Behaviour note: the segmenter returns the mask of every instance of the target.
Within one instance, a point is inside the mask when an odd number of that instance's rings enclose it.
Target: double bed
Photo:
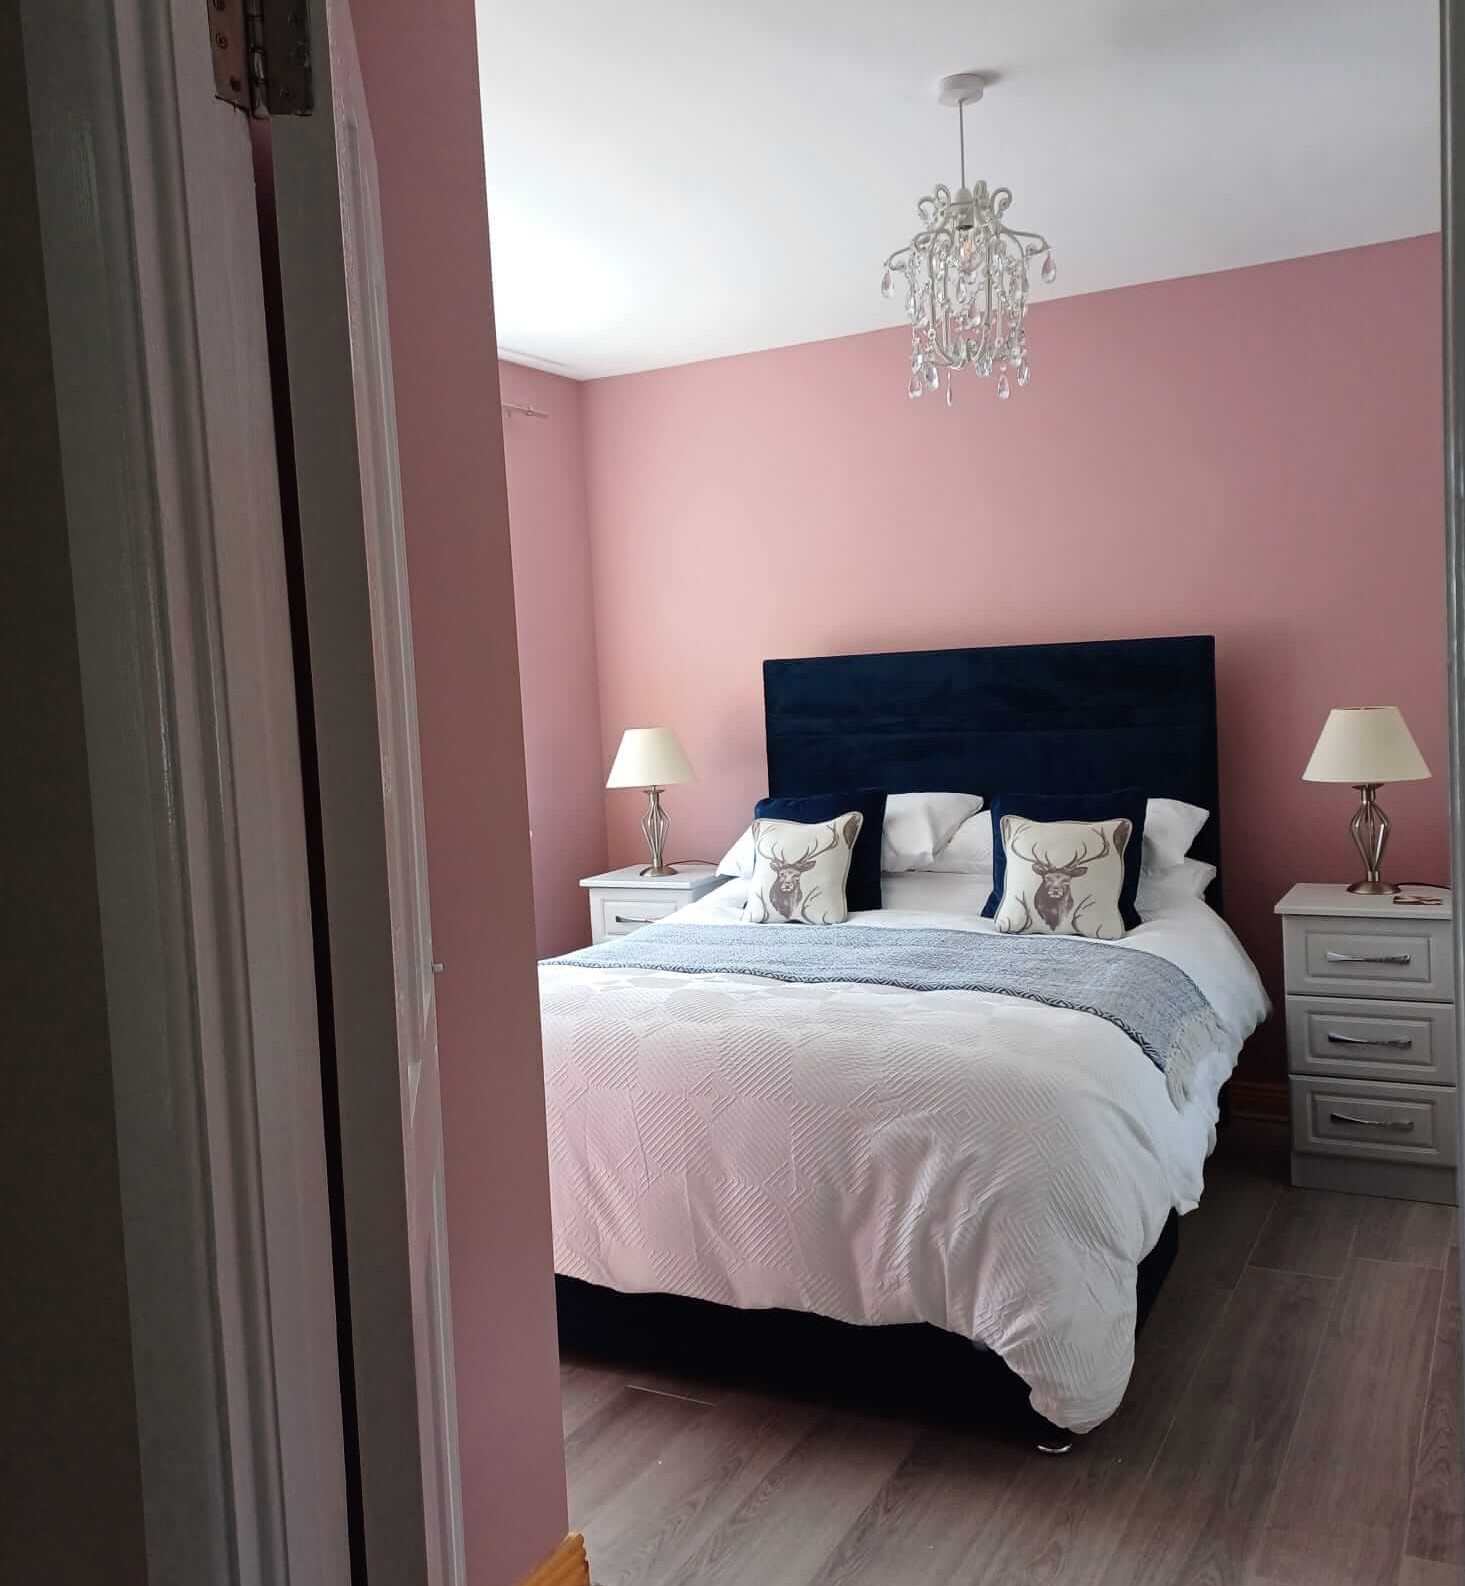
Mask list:
[[[1213,640],[1186,638],[776,661],[764,664],[770,793],[795,795],[837,787],[1081,793],[1129,784],[1212,811],[1190,854],[1215,872],[1206,901],[1164,874],[1146,879],[1138,900],[1143,923],[1110,949],[1122,974],[1175,966],[1208,1007],[1205,1034],[1179,1086],[1146,1055],[1130,1020],[1008,989],[913,989],[875,968],[821,977],[645,968],[644,946],[605,963],[546,962],[541,977],[556,1260],[566,1315],[627,1295],[671,1295],[747,1312],[797,1313],[866,1329],[939,1331],[989,1351],[1026,1386],[1050,1447],[1100,1423],[1117,1409],[1130,1376],[1139,1314],[1174,1251],[1174,1220],[1199,1202],[1224,1082],[1267,1005],[1254,969],[1220,915]],[[956,964],[995,928],[979,914],[991,882],[981,874],[915,872],[884,877],[882,908],[851,915],[843,949],[878,967],[885,932],[934,943]],[[734,939],[748,884],[737,878],[668,920],[710,945]],[[761,931],[773,945],[811,929]]]

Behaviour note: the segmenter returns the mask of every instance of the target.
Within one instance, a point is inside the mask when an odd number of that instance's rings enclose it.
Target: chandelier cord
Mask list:
[[[960,185],[963,191],[966,187],[965,139],[964,132],[964,111],[965,99],[958,99],[960,157]]]

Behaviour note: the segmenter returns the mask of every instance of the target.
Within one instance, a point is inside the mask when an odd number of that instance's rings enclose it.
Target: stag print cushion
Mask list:
[[[1098,822],[1063,821],[1043,822],[1009,814],[1000,819],[1000,833],[1006,859],[1003,895],[994,920],[1002,933],[1068,934],[1106,940],[1123,938],[1126,926],[1119,907],[1124,878],[1124,856],[1133,834],[1132,821],[1122,818]]]
[[[881,855],[883,826],[887,802],[886,792],[880,789],[847,789],[799,796],[771,796],[758,801],[753,810],[754,819],[782,820],[811,825],[829,822],[848,812],[860,812],[862,823],[852,856],[846,886],[847,906],[851,912],[878,909],[882,906]]]
[[[1006,856],[1000,834],[1002,818],[1010,815],[1040,822],[1076,822],[1092,825],[1125,818],[1132,828],[1124,859],[1125,882],[1120,897],[1120,913],[1126,929],[1132,930],[1142,922],[1134,902],[1141,872],[1142,843],[1146,822],[1146,793],[1136,786],[1108,791],[1079,794],[998,794],[992,801],[992,827],[996,838],[992,852],[993,886],[981,913],[994,919],[1004,893]]]
[[[848,919],[846,887],[852,855],[863,823],[863,814],[851,810],[829,821],[810,824],[760,817],[752,825],[755,863],[742,920],[754,924],[840,924]]]

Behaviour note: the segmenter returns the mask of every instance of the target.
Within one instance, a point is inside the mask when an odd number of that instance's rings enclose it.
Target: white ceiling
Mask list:
[[[957,185],[956,116],[932,95],[940,76],[968,68],[996,71],[1001,79],[968,114],[969,172],[1014,189],[1011,222],[1047,234],[1060,267],[1055,296],[1200,273],[1418,234],[1438,227],[1438,0],[993,0],[987,6],[920,0],[478,0],[487,171],[499,342],[505,355],[588,378],[854,333],[900,322],[900,306],[878,295],[882,259],[915,230],[914,201],[938,180]]]

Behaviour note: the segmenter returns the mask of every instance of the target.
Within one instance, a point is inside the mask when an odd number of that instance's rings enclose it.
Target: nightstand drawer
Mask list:
[[[1454,1088],[1293,1076],[1291,1080],[1293,1147],[1297,1152],[1450,1167],[1458,1161]]]
[[[591,922],[597,927],[596,938],[629,934],[639,928],[668,916],[687,903],[684,896],[648,896],[643,893],[620,897],[598,893],[592,896],[592,910],[598,912],[599,919]]]
[[[1286,1009],[1289,1067],[1293,1073],[1327,1077],[1390,1080],[1424,1084],[1454,1084],[1457,1073],[1454,1006],[1449,1004],[1394,1002],[1382,1000],[1288,996]]]
[[[1448,1002],[1454,1000],[1449,921],[1411,918],[1380,920],[1337,917],[1288,916],[1284,921],[1285,988],[1292,993]]]
[[[678,867],[664,876],[650,876],[643,867],[633,865],[582,879],[580,884],[588,893],[593,942],[627,935],[705,897],[724,883],[709,864],[697,863]]]

